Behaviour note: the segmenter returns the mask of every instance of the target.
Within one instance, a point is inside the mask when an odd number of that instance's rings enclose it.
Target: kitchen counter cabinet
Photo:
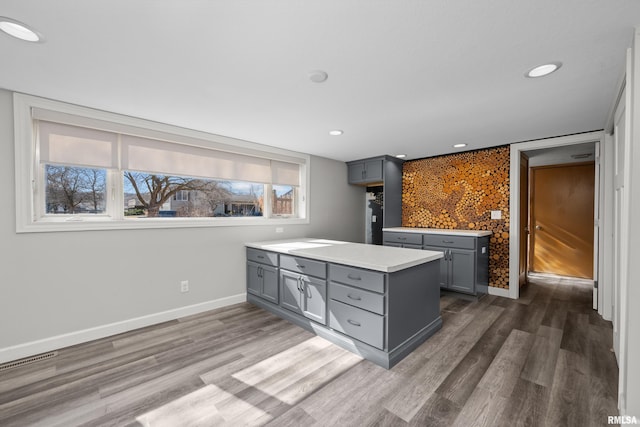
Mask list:
[[[383,239],[385,245],[396,246],[401,242],[409,241],[415,247],[421,240],[423,250],[440,251],[444,256],[440,262],[439,284],[442,289],[478,296],[487,293],[489,281],[489,237],[493,232],[484,230],[452,230],[421,228],[397,227],[383,229]]]
[[[389,369],[442,327],[439,304],[439,281],[441,252],[423,251],[314,239],[300,239],[251,243],[247,243],[247,264],[253,264],[257,252],[269,259],[278,259],[280,297],[278,303],[263,297],[253,290],[251,276],[247,278],[247,301],[265,309],[385,368]]]
[[[277,265],[278,261],[278,254],[252,249],[247,252],[247,292],[275,304],[279,304],[278,273]]]

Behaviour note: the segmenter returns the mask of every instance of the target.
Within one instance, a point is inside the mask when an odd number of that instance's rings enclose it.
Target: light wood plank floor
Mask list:
[[[601,426],[607,424],[607,415],[616,415],[618,369],[611,349],[612,327],[591,309],[591,288],[549,279],[530,283],[518,301],[491,296],[473,302],[447,294],[440,297],[444,328],[392,369],[387,371],[252,305],[241,304],[64,349],[54,358],[0,372],[0,426],[6,426],[206,426],[231,425],[309,426],[313,425],[348,426],[517,426]]]

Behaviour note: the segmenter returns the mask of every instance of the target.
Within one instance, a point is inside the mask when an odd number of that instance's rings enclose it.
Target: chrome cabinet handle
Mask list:
[[[263,259],[266,258],[262,255],[258,255],[257,258],[259,259]]]
[[[296,267],[302,269],[306,268],[306,267],[305,265],[297,264],[296,263]]]
[[[354,276],[350,274],[348,274],[347,277],[348,278],[352,280],[362,280],[360,276]]]
[[[359,327],[362,325],[358,322],[350,319],[346,319],[348,320],[346,321],[352,325]]]
[[[353,300],[360,301],[361,299],[362,298],[358,296],[354,296],[350,294],[347,294],[347,297]]]
[[[535,228],[537,230],[542,230],[542,227],[538,225],[536,225]]]
[[[453,244],[454,242],[455,241],[450,241],[444,240],[441,242],[448,244]]]

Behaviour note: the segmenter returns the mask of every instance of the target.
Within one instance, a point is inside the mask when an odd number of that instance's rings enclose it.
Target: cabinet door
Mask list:
[[[261,270],[262,288],[261,296],[265,299],[274,303],[279,304],[278,269],[271,266],[264,265]]]
[[[300,304],[301,294],[301,283],[299,274],[298,274],[282,270],[280,272],[280,306],[289,310],[301,314],[302,312]]]
[[[261,279],[260,274],[260,264],[249,261],[247,263],[247,292],[259,296],[261,295],[262,287]]]
[[[428,246],[423,246],[424,250],[436,251],[444,253],[444,257],[439,259],[440,265],[440,270],[439,283],[441,288],[448,288],[449,286],[450,265],[449,256],[449,250],[445,248]]]
[[[367,182],[383,181],[383,160],[371,160],[364,163],[365,175],[364,177]]]
[[[355,163],[349,164],[348,169],[348,177],[349,183],[360,183],[365,181],[365,165],[362,161],[362,163]]]
[[[475,293],[475,251],[470,250],[452,249],[450,250],[451,268],[451,279],[449,285],[451,289],[458,291],[470,293]]]
[[[302,276],[302,289],[303,291],[301,295],[302,311],[303,315],[308,318],[324,325],[326,324],[326,281],[310,277]]]

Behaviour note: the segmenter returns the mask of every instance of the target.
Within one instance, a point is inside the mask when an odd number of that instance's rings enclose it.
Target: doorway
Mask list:
[[[528,256],[522,256],[522,249],[529,247],[529,235],[526,227],[530,225],[530,220],[527,207],[521,208],[522,192],[528,192],[528,187],[522,182],[530,177],[522,171],[522,160],[526,158],[530,168],[573,163],[598,162],[600,144],[604,137],[604,133],[599,131],[518,143],[511,145],[510,168],[510,227],[511,233],[509,241],[509,288],[506,296],[515,299],[520,298],[520,286],[523,270],[531,271],[531,267],[523,267],[522,259],[528,260]],[[595,205],[601,203],[596,193],[600,186],[600,175],[596,166],[594,185],[594,204],[590,209],[592,221],[591,232],[594,246],[593,253],[593,266],[592,279],[588,279],[593,285],[594,303],[598,302],[597,291],[599,272],[598,264],[599,256],[598,237],[601,230],[598,228],[599,211]]]
[[[530,171],[529,230],[529,272],[585,279],[593,279],[594,267],[594,206],[595,184],[595,162],[532,167]],[[579,155],[593,154],[588,151],[589,147],[583,147],[585,153]]]

